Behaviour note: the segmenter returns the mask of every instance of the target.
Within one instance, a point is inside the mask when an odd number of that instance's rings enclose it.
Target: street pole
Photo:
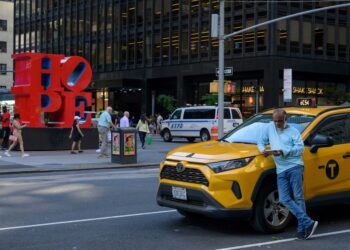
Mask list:
[[[219,23],[219,81],[218,102],[218,138],[222,138],[224,134],[223,132],[224,112],[224,40],[225,42],[224,33],[224,0],[220,0],[220,11],[219,16],[220,20]]]

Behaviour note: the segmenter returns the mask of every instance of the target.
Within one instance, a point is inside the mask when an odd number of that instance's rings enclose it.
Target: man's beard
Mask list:
[[[287,122],[285,122],[281,128],[276,127],[276,129],[280,132],[284,130],[286,127],[287,129]]]

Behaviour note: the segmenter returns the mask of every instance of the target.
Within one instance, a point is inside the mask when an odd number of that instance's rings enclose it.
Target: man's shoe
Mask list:
[[[69,152],[72,154],[78,154],[74,151]]]
[[[318,225],[318,221],[314,221],[314,223],[306,229],[305,238],[306,239],[307,239],[311,238],[315,231]]]
[[[83,150],[79,150],[78,153],[83,153]]]
[[[109,158],[109,156],[104,154],[102,154],[98,156],[98,159]]]
[[[296,236],[298,240],[305,240],[305,232],[297,232]]]

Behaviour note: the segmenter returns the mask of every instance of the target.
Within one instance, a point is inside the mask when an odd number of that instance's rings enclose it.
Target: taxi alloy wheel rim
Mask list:
[[[271,226],[276,227],[280,226],[286,221],[288,217],[290,212],[289,211],[284,205],[279,202],[278,194],[277,190],[275,190],[269,194],[266,198],[264,204],[264,215],[265,219]]]

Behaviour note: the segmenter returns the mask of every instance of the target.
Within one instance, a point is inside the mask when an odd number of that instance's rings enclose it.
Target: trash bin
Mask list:
[[[137,163],[137,130],[134,128],[118,128],[111,131],[111,162],[114,163],[126,164]]]

